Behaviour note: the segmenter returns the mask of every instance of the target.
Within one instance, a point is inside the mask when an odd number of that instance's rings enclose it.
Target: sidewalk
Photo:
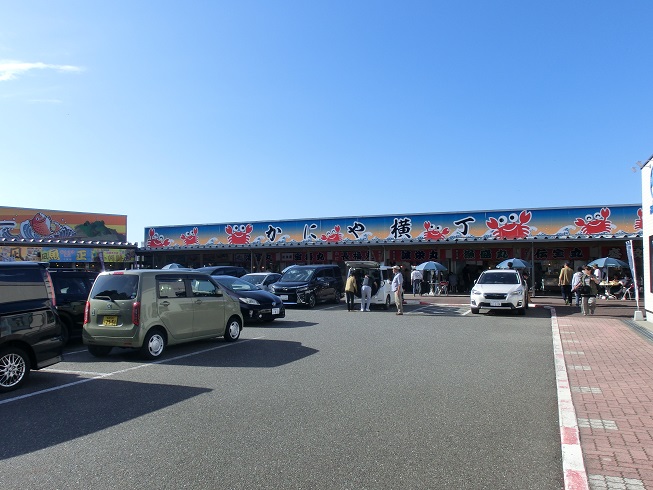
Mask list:
[[[559,392],[560,415],[567,409],[578,424],[573,429],[578,436],[582,460],[578,479],[565,478],[565,489],[618,490],[653,490],[653,323],[633,320],[636,305],[634,300],[599,300],[595,316],[582,316],[579,308],[564,305],[560,296],[535,296],[531,302],[532,306],[551,309],[554,344],[558,335],[564,358],[562,366],[566,366],[566,378],[563,383],[571,393],[571,406],[567,407]],[[405,297],[408,303],[465,305],[469,303],[467,295],[423,296],[414,297],[408,293]],[[561,420],[561,427],[564,461],[567,448]],[[642,300],[639,308],[645,314]]]

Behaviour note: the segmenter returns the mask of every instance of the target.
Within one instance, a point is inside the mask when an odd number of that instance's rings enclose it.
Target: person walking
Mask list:
[[[413,295],[421,294],[421,288],[423,276],[422,271],[415,269],[411,273],[411,282],[413,290]]]
[[[598,289],[597,285],[600,283],[600,279],[593,274],[592,267],[588,266],[584,266],[584,272],[577,287],[580,291],[581,297],[581,312],[586,316],[589,314],[594,315],[596,307],[596,300]]]
[[[570,266],[569,262],[565,262],[565,263],[559,274],[559,281],[558,285],[561,287],[562,297],[566,305],[571,305],[571,284],[573,275],[573,271]]]
[[[576,307],[581,307],[581,296],[579,286],[578,288],[580,282],[583,275],[583,269],[580,265],[577,270],[572,277],[571,287],[573,292],[575,296]]]
[[[357,290],[356,276],[352,273],[348,277],[346,282],[345,289],[347,308],[348,311],[354,311],[354,302],[355,294]]]
[[[365,311],[370,312],[371,294],[372,289],[370,284],[371,280],[369,275],[365,274],[362,284],[361,289],[361,311]]]
[[[403,315],[403,276],[400,267],[396,264],[393,268],[394,275],[391,286],[392,291],[395,296],[395,302],[397,309],[396,315]]]

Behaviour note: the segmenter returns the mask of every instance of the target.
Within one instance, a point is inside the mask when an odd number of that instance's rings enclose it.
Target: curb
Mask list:
[[[555,308],[550,306],[542,306],[550,310],[555,363],[560,432],[562,455],[562,462],[564,478],[564,489],[569,490],[585,490],[589,488],[588,479],[583,457],[576,413],[573,403],[569,382],[560,333],[558,319]]]

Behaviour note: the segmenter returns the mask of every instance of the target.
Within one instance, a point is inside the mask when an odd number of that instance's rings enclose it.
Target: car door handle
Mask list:
[[[202,300],[200,299],[198,299],[194,302],[197,304],[201,304],[202,302]]]
[[[165,300],[161,302],[162,305],[167,307],[167,306],[171,305],[169,304],[171,303],[166,300]]]

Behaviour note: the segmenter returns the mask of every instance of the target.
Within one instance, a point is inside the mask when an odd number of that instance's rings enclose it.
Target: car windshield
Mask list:
[[[120,300],[128,300],[136,297],[138,282],[138,276],[134,275],[121,274],[119,275],[110,274],[108,275],[101,275],[96,279],[89,297],[94,299],[100,297],[109,298],[113,301]]]
[[[265,275],[253,274],[247,274],[243,276],[240,278],[254,284],[262,284],[265,278]]]
[[[520,284],[519,275],[513,272],[501,272],[499,273],[485,273],[480,276],[476,284]]]
[[[231,276],[222,276],[218,277],[213,277],[217,282],[223,286],[235,292],[254,291],[261,290],[258,286],[247,281]]]
[[[313,274],[315,270],[314,268],[300,268],[296,267],[288,270],[284,273],[280,281],[287,282],[301,282],[308,281]]]

